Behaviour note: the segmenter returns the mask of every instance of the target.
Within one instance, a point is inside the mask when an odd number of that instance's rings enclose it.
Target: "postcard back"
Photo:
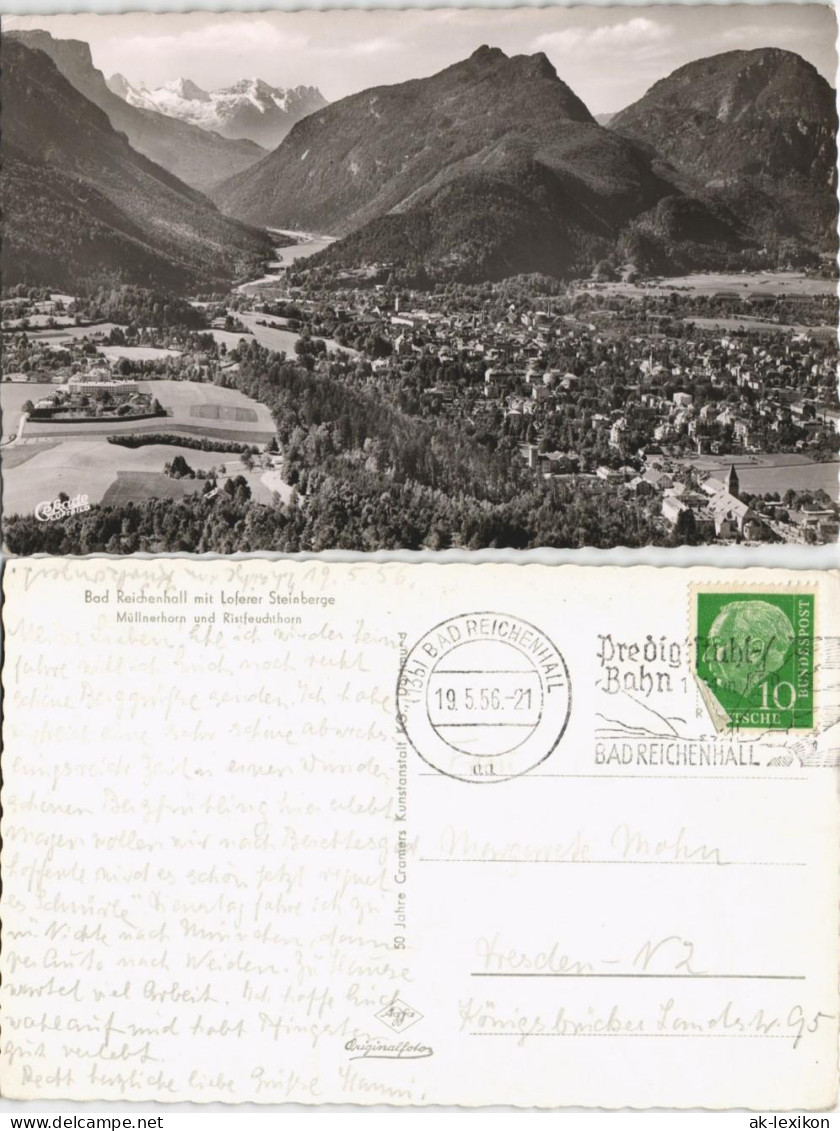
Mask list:
[[[838,575],[756,570],[609,568],[34,559],[10,562],[5,571],[2,1061],[3,1093],[18,1098],[561,1106],[825,1108],[835,1100],[838,1026]]]

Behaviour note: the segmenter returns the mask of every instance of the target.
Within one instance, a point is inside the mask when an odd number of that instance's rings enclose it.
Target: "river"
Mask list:
[[[335,242],[336,237],[296,231],[270,228],[266,230],[271,234],[278,234],[295,238],[298,242],[291,245],[274,248],[277,259],[269,264],[270,267],[283,268],[287,267],[298,259],[310,257]]]
[[[240,284],[236,289],[241,293],[251,295],[259,293],[260,288],[268,284],[277,283],[279,272],[286,269],[297,260],[310,257],[335,242],[335,237],[305,232],[271,228],[265,230],[271,235],[281,235],[294,238],[296,242],[286,246],[275,246],[274,251],[275,258],[268,263],[269,273],[257,279]]]
[[[311,256],[335,241],[335,237],[305,232],[268,228],[270,234],[294,237],[298,242],[284,247],[275,247],[276,259],[267,264],[274,272],[240,285],[236,290],[252,297],[258,297],[264,287],[267,291],[265,299],[274,297],[268,290],[267,285],[281,283],[281,272],[297,260]],[[276,327],[283,320],[273,316],[252,312],[235,311],[231,313],[245,324],[259,343],[267,348],[294,356],[295,344],[300,336],[290,330]],[[239,337],[224,331],[215,331],[214,336],[230,348]],[[349,355],[358,352],[342,346],[330,339],[325,339],[328,351],[333,353],[344,348]],[[258,321],[268,321],[274,325],[268,326],[257,325]]]

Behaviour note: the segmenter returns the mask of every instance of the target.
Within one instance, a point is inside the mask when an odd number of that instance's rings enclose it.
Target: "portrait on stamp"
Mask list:
[[[813,592],[734,592],[696,592],[696,631],[695,670],[704,698],[719,729],[802,730],[814,726],[814,636],[815,596]]]

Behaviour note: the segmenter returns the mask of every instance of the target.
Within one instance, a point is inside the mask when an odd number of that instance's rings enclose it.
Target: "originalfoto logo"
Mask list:
[[[62,492],[56,500],[38,502],[34,512],[37,520],[41,522],[52,522],[61,520],[72,515],[88,511],[92,508],[87,494],[78,494],[71,499]]]

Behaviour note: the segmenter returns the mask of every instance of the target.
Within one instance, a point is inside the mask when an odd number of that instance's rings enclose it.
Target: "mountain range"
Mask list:
[[[4,36],[0,45],[2,78],[0,191],[4,216],[1,267],[3,285],[45,283],[67,288],[72,294],[89,281],[109,279],[178,291],[227,289],[235,278],[254,272],[266,257],[270,246],[265,234],[221,214],[211,201],[132,148],[125,136],[113,128],[105,112],[77,91],[43,51],[30,49],[14,36]]]
[[[258,78],[244,79],[228,87],[207,92],[189,79],[181,78],[151,90],[142,84],[132,85],[119,73],[108,78],[108,88],[132,106],[161,113],[232,139],[248,139],[268,149],[276,147],[297,121],[328,104],[317,87],[299,86],[287,89],[272,86]]]
[[[810,63],[790,51],[768,48],[751,51],[732,51],[689,63],[655,84],[640,100],[610,118],[609,128],[646,149],[653,157],[675,169],[724,203],[762,244],[785,238],[831,253],[837,242],[837,112],[835,91]]]
[[[56,39],[46,31],[32,30],[4,32],[3,39],[16,41],[47,54],[61,73],[76,90],[105,113],[114,129],[124,134],[133,148],[192,187],[205,192],[214,185],[253,164],[265,155],[265,150],[252,141],[231,139],[151,109],[131,105],[109,88],[102,73],[94,67],[89,46],[84,41]]]
[[[598,124],[544,54],[507,57],[500,49],[483,46],[465,60],[429,78],[368,90],[330,105],[299,122],[277,149],[257,164],[214,189],[212,195],[222,209],[254,224],[319,231],[347,237],[322,256],[340,264],[389,260],[444,269],[462,277],[499,277],[531,270],[564,276],[615,252],[638,258],[638,247],[660,268],[684,266],[699,256],[717,264],[746,243],[731,214],[708,193],[656,160],[646,147]]]
[[[162,95],[106,81],[93,65],[87,44],[34,31],[4,35],[2,137],[6,209],[4,261],[17,277],[109,268],[128,278],[167,280],[172,287],[216,286],[266,254],[265,227],[330,233],[342,238],[307,263],[351,267],[386,261],[439,277],[480,280],[536,271],[562,277],[630,264],[656,273],[767,266],[837,254],[836,114],[833,90],[812,66],[792,52],[771,48],[721,54],[689,64],[654,85],[642,98],[601,125],[560,77],[545,54],[512,56],[490,46],[428,78],[374,88],[323,106],[297,121],[277,147],[268,153],[251,141],[224,137],[207,126],[229,113],[229,130],[246,101],[255,114],[294,110],[288,93],[249,81],[209,93],[184,79],[169,89],[172,104],[204,106],[203,126],[127,101]]]

